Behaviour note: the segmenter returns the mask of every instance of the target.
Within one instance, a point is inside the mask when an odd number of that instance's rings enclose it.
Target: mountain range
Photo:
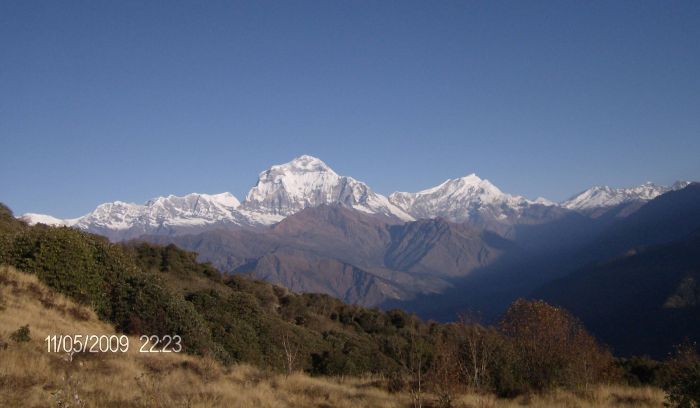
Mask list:
[[[645,353],[659,356],[688,332],[683,326],[700,316],[697,291],[698,272],[694,253],[700,253],[696,237],[700,227],[700,183],[680,182],[665,187],[649,183],[633,188],[593,187],[559,203],[540,198],[533,200],[503,192],[489,181],[472,174],[415,193],[397,192],[385,197],[358,180],[339,175],[318,158],[303,155],[285,164],[273,166],[259,175],[258,180],[242,202],[229,193],[158,197],[142,205],[119,202],[102,204],[92,212],[76,219],[62,220],[46,215],[29,214],[19,217],[31,224],[64,225],[103,235],[114,241],[138,239],[159,244],[173,244],[198,253],[199,258],[230,274],[243,274],[287,287],[296,292],[326,293],[349,303],[407,310],[427,319],[450,321],[465,312],[477,312],[486,322],[497,318],[507,305],[519,297],[538,297],[570,309],[619,354]],[[644,342],[634,342],[630,336],[634,328],[646,330]],[[679,253],[677,263],[671,263],[665,253]],[[612,306],[608,298],[617,296]]]
[[[304,154],[287,163],[273,166],[259,174],[258,180],[241,203],[232,193],[208,194],[193,193],[183,196],[156,197],[143,204],[137,204],[118,201],[99,205],[94,211],[75,219],[59,219],[48,215],[28,213],[20,217],[30,224],[65,225],[104,235],[115,241],[134,238],[144,235],[172,235],[197,232],[218,228],[240,227],[250,229],[258,229],[278,223],[285,218],[306,208],[336,204],[365,213],[384,217],[389,222],[401,223],[421,219],[441,218],[454,223],[467,223],[508,235],[514,225],[546,222],[569,210],[584,212],[610,208],[621,204],[642,203],[668,191],[684,188],[689,182],[678,182],[669,187],[647,183],[639,187],[617,189],[604,186],[593,187],[561,203],[556,203],[543,198],[533,200],[503,192],[489,181],[472,174],[459,178],[447,180],[437,186],[414,193],[396,192],[387,197],[375,192],[364,183],[347,176],[340,176],[321,160]]]
[[[686,241],[700,229],[700,183],[691,183],[686,188],[661,195],[643,205],[635,213],[619,218],[617,208],[611,209],[608,214],[592,218],[575,213],[545,224],[518,226],[511,248],[496,262],[474,271],[463,279],[451,282],[455,285],[438,295],[428,294],[402,302],[392,302],[390,307],[399,307],[415,311],[421,315],[439,320],[453,319],[457,314],[470,309],[482,311],[487,317],[496,317],[502,310],[504,301],[522,296],[544,297],[540,288],[561,280],[568,282],[565,296],[550,296],[558,302],[565,298],[572,303],[587,303],[588,294],[565,279],[642,252],[652,247],[663,246]],[[632,309],[651,300],[644,297],[634,297],[627,299]],[[615,291],[606,281],[589,280],[590,286]],[[657,270],[656,278],[660,281],[667,281],[674,275],[669,271]],[[620,294],[624,293],[622,285],[637,285],[632,273],[629,279],[618,281]],[[644,274],[645,270],[639,269],[635,273]],[[601,309],[599,313],[606,314],[609,310]],[[700,254],[700,246],[695,249]]]

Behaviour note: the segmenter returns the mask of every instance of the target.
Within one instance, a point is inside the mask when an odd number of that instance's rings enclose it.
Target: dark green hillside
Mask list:
[[[1,250],[0,262],[37,275],[50,286],[82,303],[92,306],[103,319],[113,322],[118,330],[129,333],[162,334],[181,334],[188,350],[201,354],[213,354],[224,362],[242,361],[281,369],[286,367],[283,338],[297,355],[296,367],[319,373],[346,374],[399,370],[401,365],[390,336],[405,340],[410,336],[425,336],[429,327],[414,317],[403,316],[401,329],[392,324],[392,315],[345,304],[328,296],[294,294],[282,288],[240,276],[224,278],[221,273],[210,265],[198,263],[194,253],[183,251],[172,245],[160,246],[137,242],[114,245],[104,238],[69,228],[55,228],[42,225],[30,227],[12,217],[11,211],[3,206],[0,221]]]
[[[84,233],[70,228],[54,228],[41,225],[30,227],[13,219],[9,210],[4,206],[0,222],[1,235],[0,263],[14,266],[21,270],[34,273],[49,286],[93,308],[100,317],[115,324],[117,329],[129,333],[151,333],[156,334],[179,333],[187,339],[186,348],[191,351],[221,353],[220,347],[211,340],[206,323],[193,306],[167,288],[167,275],[140,268],[136,257],[122,246],[110,244],[106,239],[96,235]]]

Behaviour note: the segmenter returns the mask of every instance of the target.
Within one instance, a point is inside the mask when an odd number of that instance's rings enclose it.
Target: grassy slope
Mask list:
[[[8,348],[0,351],[0,406],[56,406],[61,398],[75,407],[77,399],[90,406],[253,406],[271,407],[328,405],[341,407],[362,406],[392,407],[401,405],[405,398],[390,395],[358,379],[316,379],[300,374],[286,376],[257,369],[247,365],[222,366],[213,359],[182,354],[150,354],[137,352],[138,338],[131,338],[131,350],[125,354],[117,353],[75,354],[71,362],[66,354],[48,353],[43,339],[50,334],[114,334],[114,328],[98,319],[94,312],[56,293],[38,281],[35,276],[4,267],[0,271],[0,300],[2,307],[0,314],[0,339],[8,343]],[[19,343],[9,340],[11,333],[24,324],[29,324],[31,339],[28,343]]]
[[[114,334],[114,328],[98,319],[95,312],[68,299],[48,288],[33,275],[22,273],[7,267],[0,267],[0,340],[7,343],[7,349],[0,348],[0,406],[59,406],[60,400],[68,403],[63,406],[167,407],[230,407],[412,407],[411,397],[406,393],[390,394],[376,387],[377,379],[342,377],[312,378],[300,373],[287,376],[239,364],[224,367],[211,358],[179,354],[140,354],[133,345],[139,344],[137,338],[132,338],[130,352],[125,354],[76,354],[71,362],[67,355],[47,353],[43,339],[50,334]],[[565,391],[559,391],[542,396],[505,400],[486,395],[463,395],[456,398],[455,407],[513,407],[527,405],[541,407],[662,407],[663,394],[659,389],[601,386],[576,395]],[[25,323],[30,325],[31,340],[25,344],[9,340],[10,334]]]

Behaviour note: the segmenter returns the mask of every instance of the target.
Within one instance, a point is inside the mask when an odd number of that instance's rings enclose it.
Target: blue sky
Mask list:
[[[700,179],[700,1],[535,2],[287,1],[266,2],[3,1],[0,10],[0,199],[18,213],[41,212],[67,218],[82,215],[102,202],[117,200],[141,202],[158,195],[230,191],[242,199],[263,169],[302,154],[319,156],[338,172],[362,180],[381,193],[419,190],[474,171],[507,192],[559,200],[596,183],[627,187],[649,180],[666,184],[678,179]]]

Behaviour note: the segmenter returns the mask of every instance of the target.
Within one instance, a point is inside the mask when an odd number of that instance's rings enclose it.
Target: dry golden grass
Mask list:
[[[375,386],[372,378],[314,378],[300,373],[287,376],[244,365],[224,367],[212,359],[172,353],[168,354],[138,353],[138,338],[132,338],[129,353],[75,354],[72,359],[66,354],[47,353],[44,338],[49,334],[115,334],[114,328],[98,319],[95,313],[53,292],[38,281],[35,276],[0,266],[0,406],[15,407],[76,406],[105,407],[390,407],[411,407],[413,402],[408,394],[391,394]],[[658,389],[608,386],[595,388],[590,392],[578,395],[562,391],[528,399],[503,400],[488,396],[465,395],[455,400],[456,407],[511,407],[527,405],[537,407],[641,407],[662,406],[664,394]],[[10,333],[29,323],[31,340],[25,343],[10,341]]]
[[[593,408],[618,408],[627,407],[631,408],[656,407],[663,407],[665,395],[662,390],[652,387],[633,387],[617,385],[603,385],[592,387],[588,392],[575,392],[560,390],[542,395],[523,396],[510,400],[497,398],[493,396],[466,395],[458,399],[455,405],[459,406],[479,408],[511,408],[527,406],[538,407]]]
[[[138,353],[139,340],[132,337],[129,353],[75,354],[72,359],[65,353],[57,354],[47,352],[44,337],[55,334],[115,334],[114,328],[98,319],[93,312],[48,289],[33,276],[4,267],[0,271],[0,340],[8,344],[7,349],[0,349],[0,406],[24,406],[29,407],[58,406],[62,401],[66,406],[125,407],[133,406],[164,407],[322,407],[355,407],[359,406],[398,407],[407,405],[403,397],[391,395],[360,380],[319,379],[300,374],[286,376],[261,370],[245,365],[223,367],[212,359],[173,353],[167,354]],[[9,340],[10,334],[25,324],[29,324],[31,339],[28,343],[19,343]]]

